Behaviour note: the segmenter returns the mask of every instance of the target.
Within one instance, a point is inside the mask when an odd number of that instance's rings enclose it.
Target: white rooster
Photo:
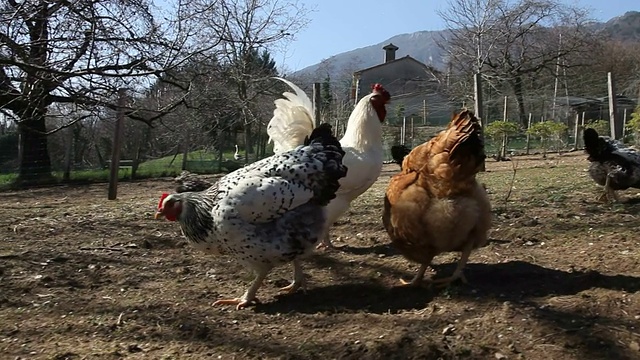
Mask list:
[[[282,290],[292,292],[304,285],[304,276],[298,259],[310,252],[324,234],[326,215],[325,207],[339,188],[339,179],[346,175],[347,169],[342,163],[344,154],[337,139],[331,134],[331,125],[323,124],[315,129],[303,145],[248,165],[225,176],[207,190],[172,194],[162,194],[155,217],[179,222],[183,234],[196,248],[209,253],[230,255],[257,274],[248,290],[239,298],[215,301],[214,305],[223,304],[236,305],[238,309],[257,301],[256,294],[267,274],[273,267],[290,262],[294,264],[294,281]]]
[[[318,248],[329,248],[333,247],[330,240],[329,228],[349,207],[352,201],[371,187],[380,175],[383,163],[382,124],[386,116],[386,104],[390,99],[390,94],[379,84],[374,84],[372,93],[362,98],[355,107],[349,118],[345,133],[340,142],[342,148],[345,152],[343,163],[349,170],[347,176],[340,180],[340,188],[333,199],[327,207],[327,215],[326,234]],[[305,93],[297,86],[286,79],[275,78],[285,83],[294,90],[295,94],[290,92],[283,92],[285,99],[281,98],[276,100],[274,114],[267,127],[267,132],[274,144],[274,153],[278,154],[296,147],[303,143],[306,137],[310,135],[314,127],[314,113],[311,101]]]

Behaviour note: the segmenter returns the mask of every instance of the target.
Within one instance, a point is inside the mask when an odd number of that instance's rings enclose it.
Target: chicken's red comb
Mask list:
[[[372,92],[381,92],[385,91],[384,87],[379,83],[374,83],[376,84],[372,85]]]
[[[158,206],[159,210],[162,206],[163,200],[170,195],[168,194],[170,193],[162,193],[158,204]]]
[[[390,100],[391,96],[389,92],[379,83],[375,83],[372,87],[372,93],[376,93],[381,95],[385,102],[386,103]]]

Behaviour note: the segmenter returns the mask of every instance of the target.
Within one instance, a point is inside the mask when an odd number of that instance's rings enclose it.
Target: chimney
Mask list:
[[[390,43],[382,48],[385,50],[385,57],[384,62],[386,63],[395,60],[396,56],[396,52],[399,48],[391,43]]]

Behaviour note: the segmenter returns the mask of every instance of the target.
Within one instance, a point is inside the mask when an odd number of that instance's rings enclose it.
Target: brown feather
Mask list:
[[[475,176],[480,169],[485,157],[480,124],[477,118],[468,110],[464,110],[454,115],[448,127],[429,141],[414,148],[403,160],[402,171],[391,179],[386,192],[383,216],[383,223],[394,245],[410,260],[429,265],[434,256],[446,251],[461,251],[466,247],[476,248],[486,243],[491,221],[491,209],[485,190],[476,180]]]

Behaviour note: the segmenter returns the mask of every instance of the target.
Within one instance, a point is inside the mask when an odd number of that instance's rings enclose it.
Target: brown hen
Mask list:
[[[476,180],[476,175],[482,166],[485,156],[480,123],[473,113],[467,110],[454,115],[448,127],[429,141],[413,149],[405,158],[402,164],[402,171],[391,179],[386,192],[383,219],[383,223],[394,245],[407,259],[421,264],[419,271],[409,283],[403,281],[403,284],[414,285],[421,284],[426,270],[436,255],[446,252],[460,251],[462,256],[452,276],[436,280],[430,280],[430,283],[447,284],[459,278],[466,283],[463,271],[472,250],[486,244],[491,223],[491,208],[485,189]]]

